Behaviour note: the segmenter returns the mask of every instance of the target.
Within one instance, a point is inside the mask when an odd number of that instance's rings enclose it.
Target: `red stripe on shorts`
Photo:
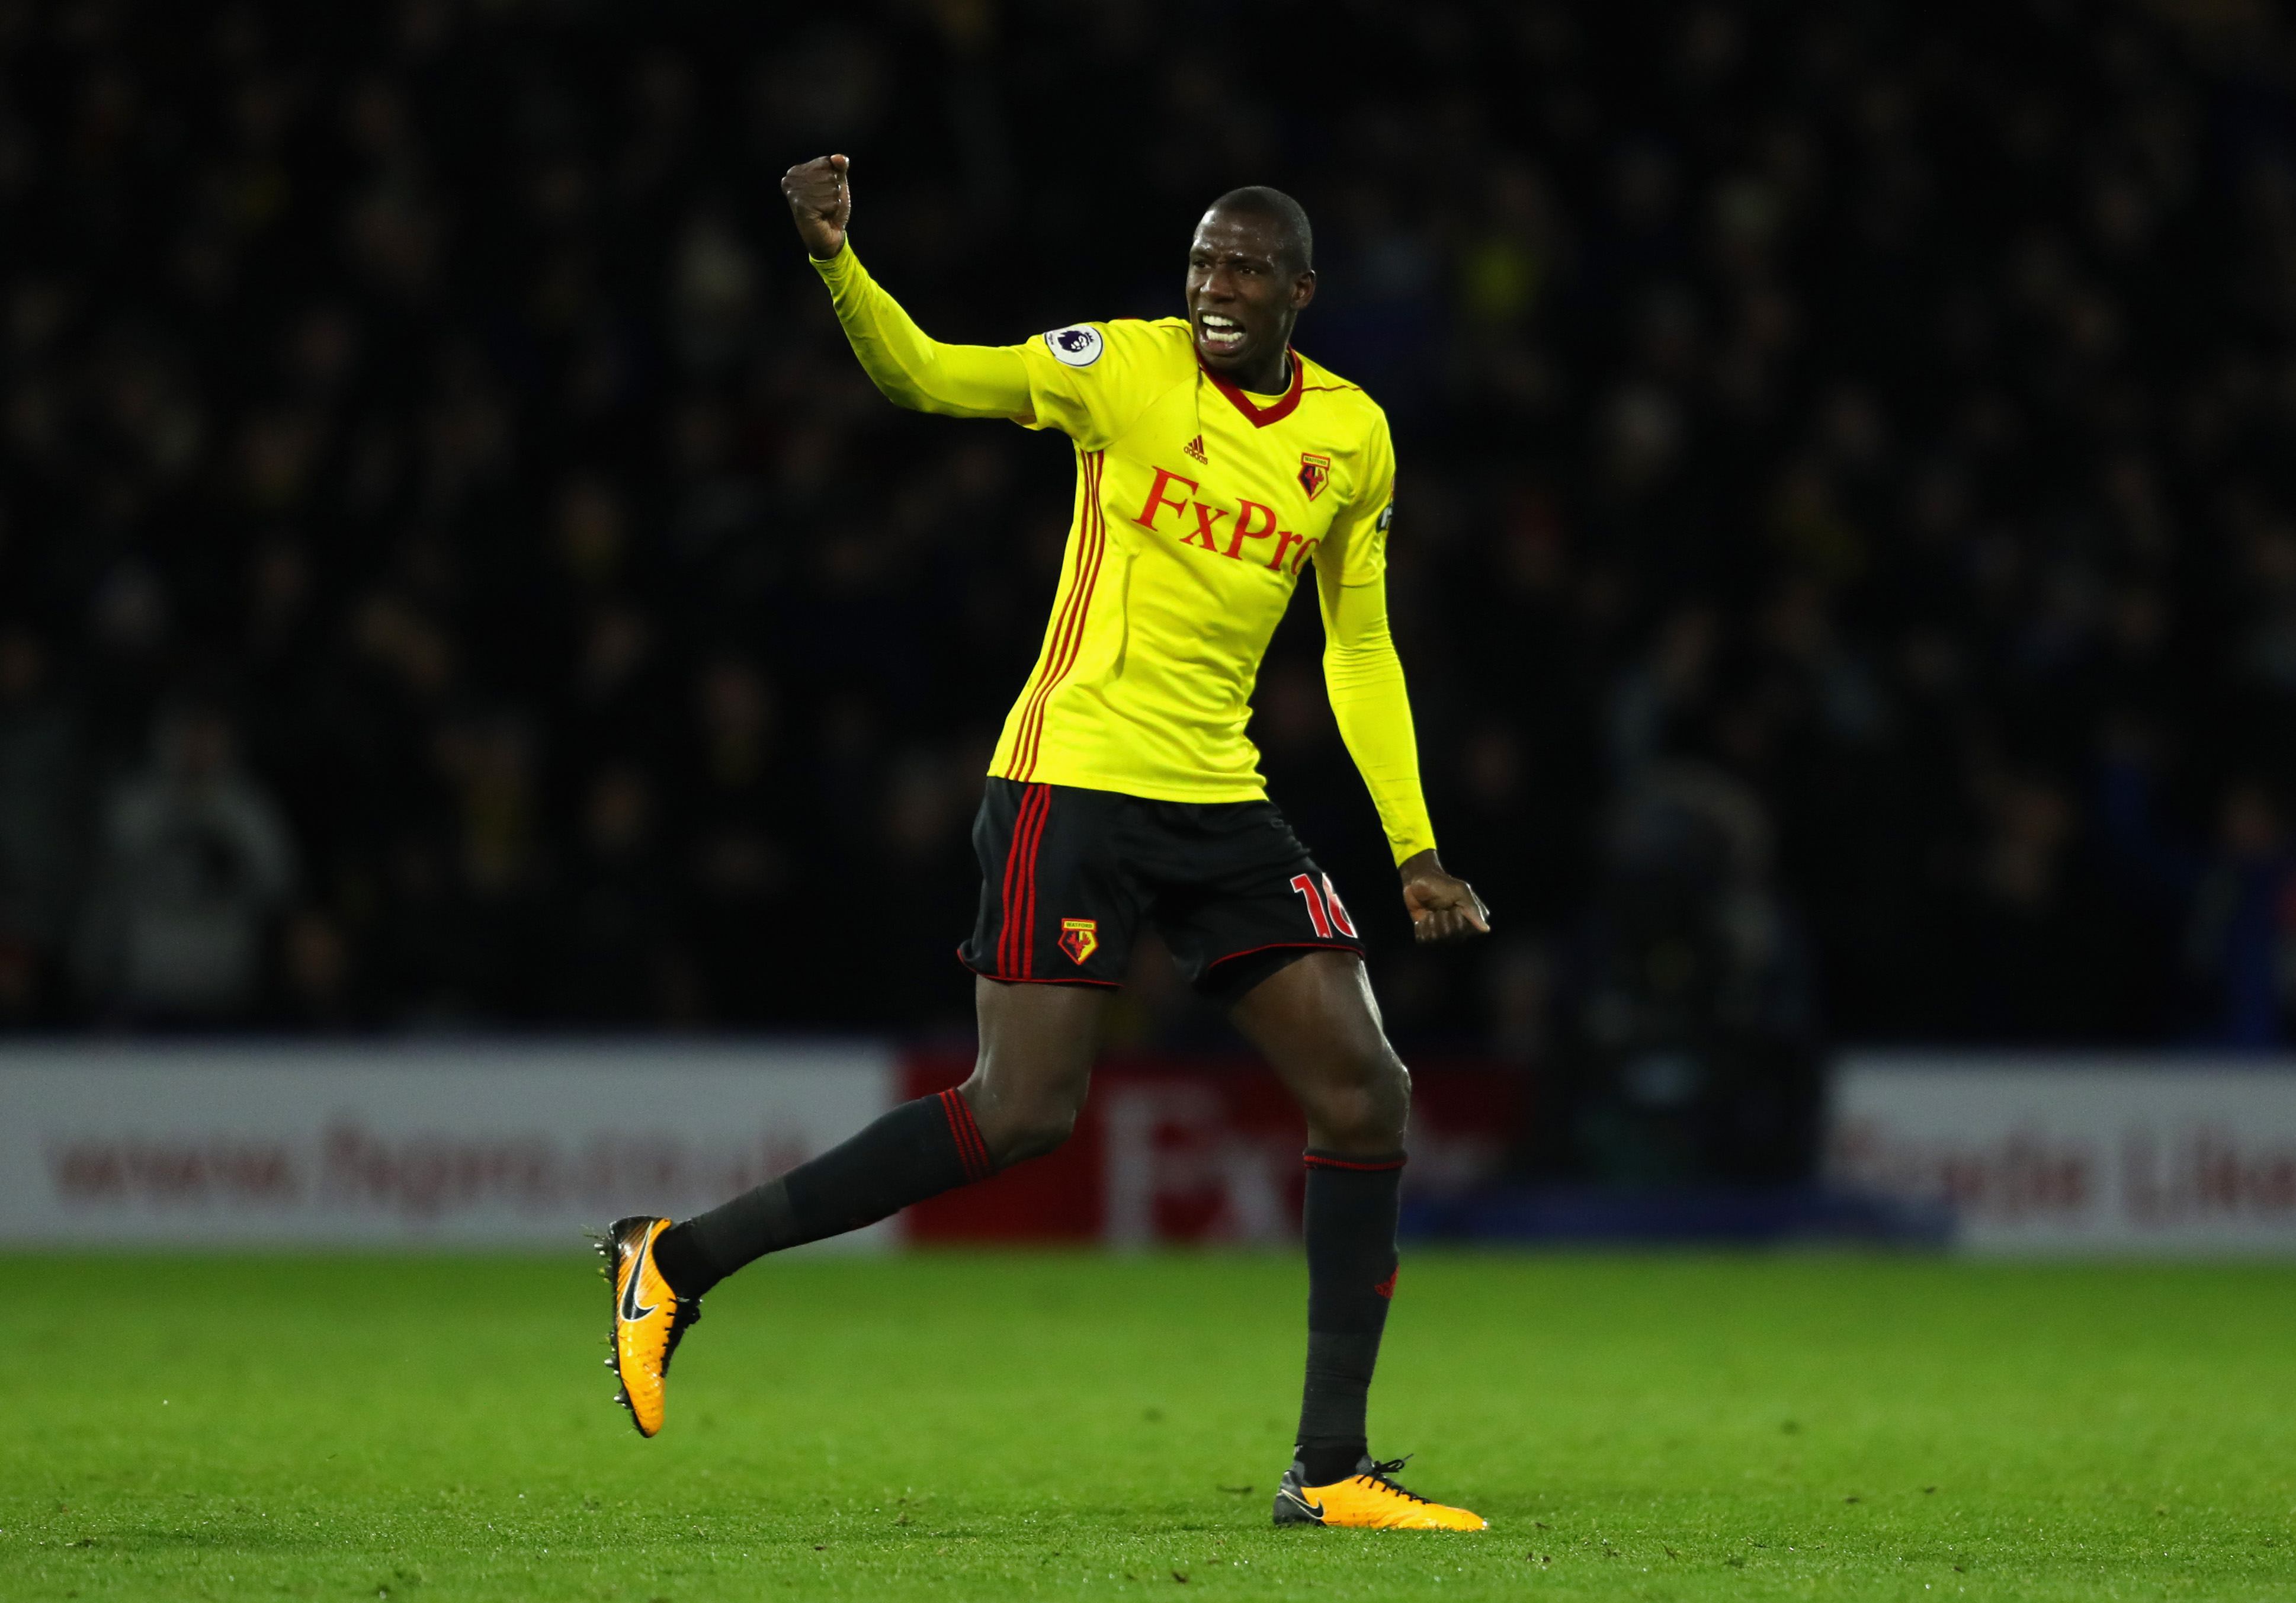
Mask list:
[[[1019,917],[1024,900],[1024,877],[1030,870],[1026,865],[1030,822],[1049,801],[1046,787],[1027,787],[1008,843],[1002,892],[1000,925],[996,970],[996,977],[1012,977],[1020,965],[1019,951],[1026,951],[1029,927]]]
[[[1048,818],[1051,790],[1050,786],[1038,786],[1043,801],[1037,809],[1027,847],[1028,859],[1024,868],[1023,938],[1021,957],[1021,971],[1022,978],[1033,978],[1033,936],[1037,910],[1037,867],[1042,838]]]

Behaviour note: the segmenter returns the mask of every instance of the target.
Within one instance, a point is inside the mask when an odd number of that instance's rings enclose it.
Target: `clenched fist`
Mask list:
[[[841,155],[829,155],[791,167],[785,174],[781,185],[799,233],[812,258],[823,261],[836,256],[843,247],[851,210],[848,157]]]
[[[1416,854],[1400,866],[1403,895],[1417,941],[1422,944],[1447,944],[1489,933],[1488,910],[1469,884],[1447,873],[1432,849]]]

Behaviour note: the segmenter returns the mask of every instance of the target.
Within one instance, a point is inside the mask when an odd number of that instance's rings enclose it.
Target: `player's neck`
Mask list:
[[[1292,378],[1292,358],[1287,347],[1277,353],[1275,359],[1270,366],[1259,368],[1248,374],[1240,374],[1231,380],[1237,388],[1248,394],[1277,399],[1289,392]]]

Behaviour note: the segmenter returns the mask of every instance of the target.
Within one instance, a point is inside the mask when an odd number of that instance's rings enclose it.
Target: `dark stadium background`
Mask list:
[[[1322,290],[1298,342],[1387,406],[1403,467],[1391,585],[1444,856],[1495,908],[1495,938],[1459,954],[1412,950],[1375,822],[1322,703],[1311,605],[1287,622],[1255,702],[1272,788],[1350,897],[1398,1038],[1594,1088],[1629,1045],[1680,1044],[1721,1098],[1797,1101],[1827,1042],[2283,1044],[2296,997],[2296,840],[2288,825],[2296,675],[2296,45],[2273,7],[2243,4],[109,4],[0,5],[0,1015],[11,1030],[850,1030],[952,1037],[969,1027],[970,819],[993,735],[1038,645],[1071,491],[1062,440],[896,413],[851,361],[775,190],[788,164],[833,149],[854,156],[857,249],[931,333],[1000,343],[1078,318],[1172,312],[1193,218],[1234,184],[1286,187],[1317,219]],[[1210,1045],[1221,1032],[1150,953],[1118,1033],[1134,1044]]]

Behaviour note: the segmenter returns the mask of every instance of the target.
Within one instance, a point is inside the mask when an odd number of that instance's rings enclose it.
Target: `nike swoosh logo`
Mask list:
[[[626,1282],[619,1313],[623,1320],[634,1322],[644,1319],[658,1310],[658,1305],[640,1306],[637,1302],[638,1289],[646,1263],[653,1232],[650,1229],[642,1242],[636,1261]]]
[[[1284,1488],[1283,1494],[1298,1507],[1320,1520],[1324,1517],[1324,1507],[1318,1502],[1313,1502],[1288,1488]]]

